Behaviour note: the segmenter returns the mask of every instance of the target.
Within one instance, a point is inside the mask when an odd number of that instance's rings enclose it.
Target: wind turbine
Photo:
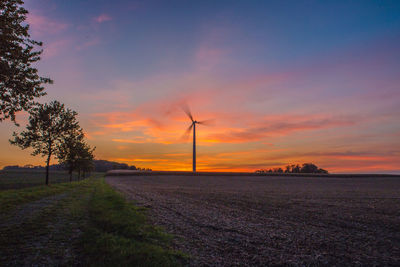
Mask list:
[[[193,129],[193,163],[192,168],[193,166],[193,172],[196,172],[196,124],[204,125],[208,125],[209,120],[202,121],[198,121],[194,119],[188,106],[183,106],[182,108],[183,110],[191,120],[191,124],[187,130],[185,132],[184,136],[188,136],[189,135],[191,130]]]

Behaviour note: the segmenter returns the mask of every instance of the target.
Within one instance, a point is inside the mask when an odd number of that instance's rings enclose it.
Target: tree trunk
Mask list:
[[[50,184],[49,183],[49,164],[50,162],[51,152],[49,152],[47,160],[46,169],[46,185]]]
[[[78,173],[78,180],[80,180],[81,174],[81,170],[79,168]]]
[[[72,163],[69,168],[70,180],[71,183],[72,181],[73,167]]]

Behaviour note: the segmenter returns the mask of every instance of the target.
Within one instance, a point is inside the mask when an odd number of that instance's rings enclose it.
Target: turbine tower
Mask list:
[[[193,161],[192,165],[193,169],[193,172],[196,172],[196,124],[207,125],[207,124],[209,120],[203,121],[198,121],[194,119],[188,106],[185,106],[182,108],[187,115],[190,119],[191,120],[191,124],[184,134],[184,136],[188,136],[193,128]]]

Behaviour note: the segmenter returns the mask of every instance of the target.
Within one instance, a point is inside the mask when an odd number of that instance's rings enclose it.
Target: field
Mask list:
[[[162,226],[175,237],[173,241],[174,248],[191,255],[190,265],[230,266],[235,265],[245,266],[280,265],[356,265],[365,266],[400,265],[400,177],[326,177],[232,176],[140,175],[130,176],[126,173],[121,176],[110,174],[105,180],[139,205],[148,208],[148,212],[153,224]]]
[[[0,170],[0,190],[11,189],[16,189],[42,185],[45,183],[45,171],[39,170]],[[69,174],[65,171],[50,171],[49,178],[50,184],[69,182]],[[77,176],[74,172],[73,180],[77,180]]]

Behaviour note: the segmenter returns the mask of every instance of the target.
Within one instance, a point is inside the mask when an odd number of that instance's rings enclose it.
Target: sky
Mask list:
[[[157,170],[191,170],[192,142],[181,137],[191,122],[182,110],[182,106],[188,105],[197,120],[213,119],[212,125],[197,127],[197,169],[207,171],[254,171],[259,169],[311,162],[333,173],[400,173],[400,1],[162,1],[26,0],[24,6],[30,12],[27,18],[30,28],[31,38],[44,42],[42,59],[37,65],[40,75],[53,78],[55,84],[46,86],[47,96],[40,98],[40,103],[58,100],[79,113],[79,120],[91,145],[96,147],[95,155],[97,159],[105,159]],[[45,158],[31,156],[29,151],[10,145],[8,141],[14,131],[22,131],[27,115],[20,112],[17,117],[21,127],[5,122],[0,123],[0,166],[29,164],[44,165]]]

